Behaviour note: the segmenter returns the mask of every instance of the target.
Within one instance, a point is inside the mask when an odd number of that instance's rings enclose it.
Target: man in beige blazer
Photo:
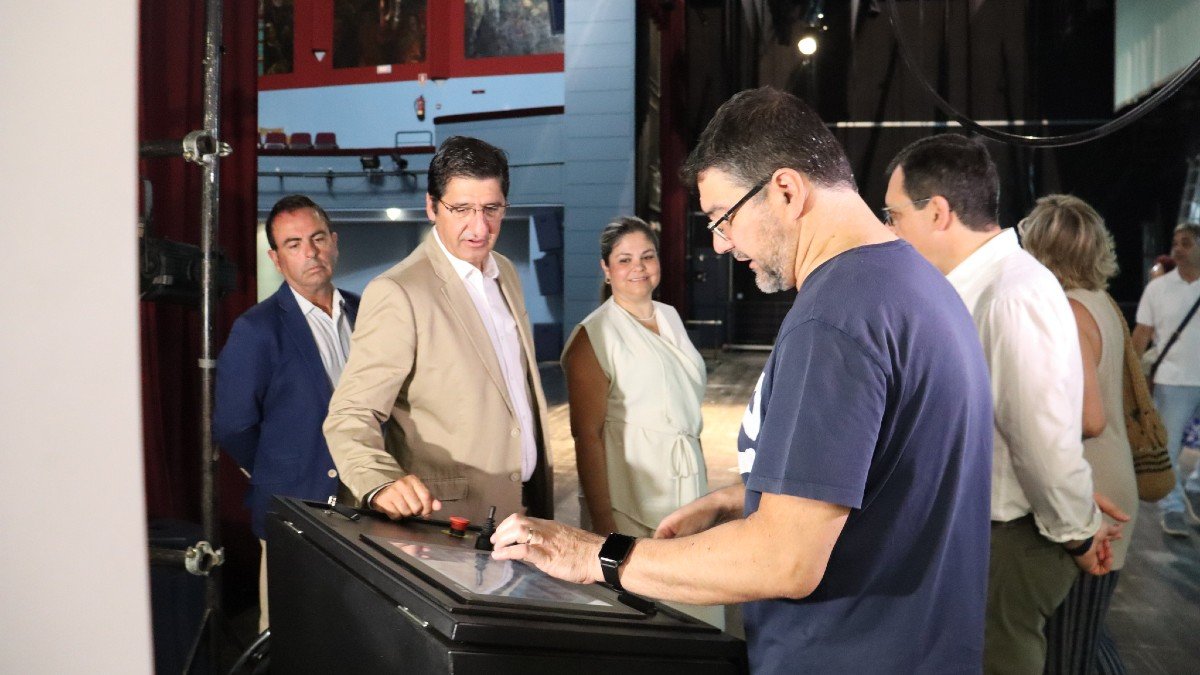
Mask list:
[[[443,143],[430,163],[426,209],[434,229],[413,253],[366,286],[352,340],[351,354],[331,401],[324,432],[339,475],[359,503],[395,518],[441,511],[481,522],[494,504],[499,519],[516,512],[552,518],[553,498],[550,454],[544,440],[545,402],[534,355],[530,326],[517,273],[510,261],[492,251],[504,216],[509,179],[505,152],[478,139],[454,136]]]

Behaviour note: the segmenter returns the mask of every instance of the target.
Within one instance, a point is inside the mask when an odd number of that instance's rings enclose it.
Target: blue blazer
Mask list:
[[[252,529],[259,538],[265,538],[265,513],[272,495],[279,494],[323,501],[337,494],[339,481],[322,430],[333,389],[309,327],[289,286],[285,282],[275,294],[246,311],[235,322],[217,361],[213,438],[250,476],[251,487],[246,499],[252,515]],[[351,326],[355,323],[360,297],[343,290],[344,308]]]

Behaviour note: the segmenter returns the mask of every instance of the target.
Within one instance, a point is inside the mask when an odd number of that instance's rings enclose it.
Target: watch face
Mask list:
[[[609,535],[606,539],[600,551],[599,556],[602,565],[611,566],[617,566],[621,564],[627,556],[634,543],[635,539],[629,536],[615,533]]]

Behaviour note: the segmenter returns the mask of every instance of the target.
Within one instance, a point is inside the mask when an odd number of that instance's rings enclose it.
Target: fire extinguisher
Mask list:
[[[424,95],[419,95],[414,102],[415,113],[418,120],[423,121],[426,115],[425,100]]]

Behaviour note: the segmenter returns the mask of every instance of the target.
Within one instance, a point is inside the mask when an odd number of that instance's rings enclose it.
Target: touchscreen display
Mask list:
[[[441,583],[450,582],[453,590],[461,594],[571,605],[613,610],[623,614],[630,610],[622,605],[615,605],[586,592],[584,587],[572,585],[552,578],[531,566],[517,561],[500,561],[492,559],[490,553],[476,550],[368,536],[368,540],[397,560],[420,572],[432,571]]]

